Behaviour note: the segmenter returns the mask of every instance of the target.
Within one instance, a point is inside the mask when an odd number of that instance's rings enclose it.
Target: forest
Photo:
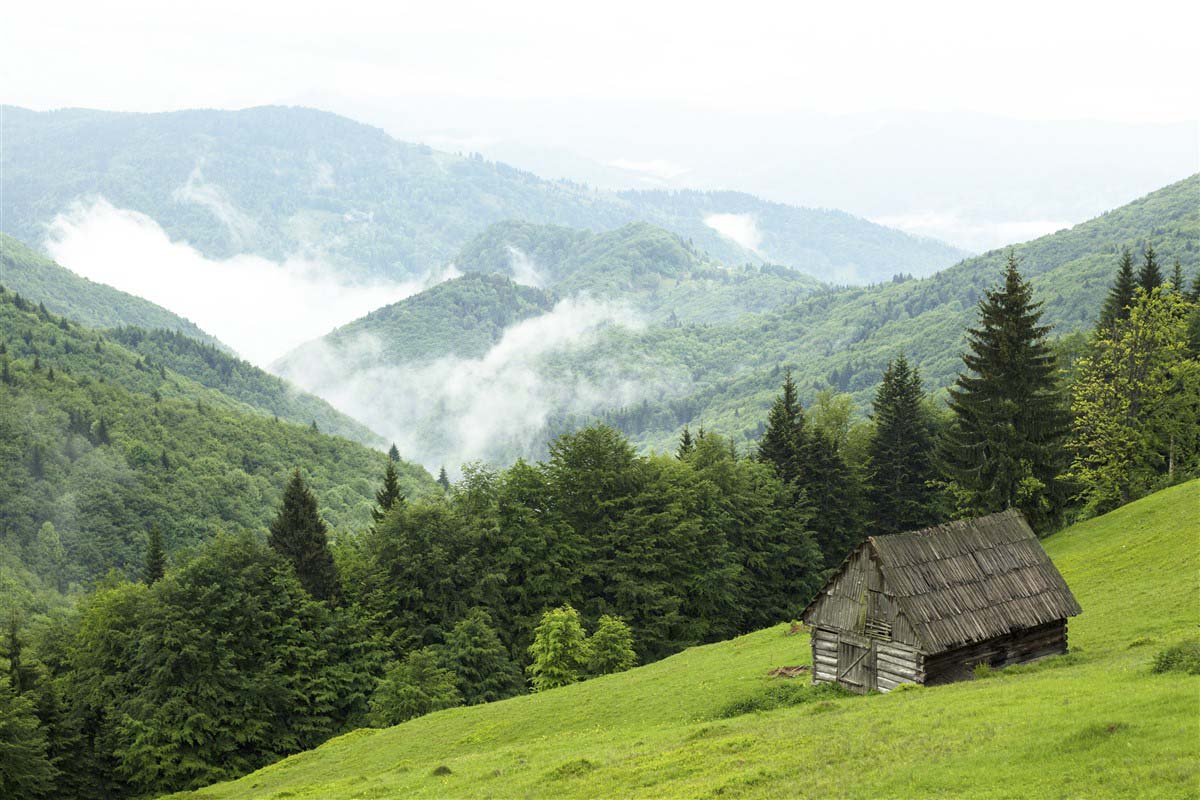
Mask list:
[[[1017,506],[1042,534],[1200,475],[1200,277],[1162,259],[1149,242],[1110,257],[1105,298],[1084,334],[1055,338],[1036,286],[1025,278],[1018,250],[1009,251],[974,306],[955,380],[944,396],[931,393],[914,361],[900,349],[888,360],[864,417],[850,395],[824,391],[805,404],[793,375],[783,369],[753,447],[712,429],[686,426],[669,452],[642,454],[621,431],[597,422],[555,437],[542,460],[499,468],[470,463],[456,483],[354,443],[264,415],[122,345],[6,291],[0,298],[0,423],[3,427],[0,576],[8,606],[0,623],[0,734],[6,748],[6,797],[141,797],[200,786],[244,773],[356,727],[393,724],[433,710],[561,686],[794,618],[824,578],[862,538]]]

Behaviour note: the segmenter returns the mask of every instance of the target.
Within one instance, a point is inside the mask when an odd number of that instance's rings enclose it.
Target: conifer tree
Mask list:
[[[801,452],[804,438],[803,411],[798,401],[796,385],[788,369],[781,389],[768,414],[767,427],[760,441],[758,449],[758,460],[772,465],[780,479],[786,484],[794,486],[802,468]]]
[[[0,676],[0,755],[0,787],[6,800],[28,800],[50,796],[57,771],[49,759],[46,735],[39,722],[32,702],[13,690],[7,676]]]
[[[1183,273],[1181,261],[1178,255],[1175,259],[1172,271],[1172,276],[1170,282],[1172,287],[1172,291],[1182,295],[1186,293],[1187,288]]]
[[[1134,274],[1132,255],[1128,247],[1123,247],[1121,254],[1117,275],[1102,308],[1100,320],[1101,327],[1108,327],[1118,320],[1127,319],[1129,314],[1129,309],[1133,302],[1134,291],[1137,286]]]
[[[370,702],[372,724],[381,727],[394,725],[431,712],[460,705],[462,700],[455,683],[454,673],[441,665],[441,658],[435,648],[428,647],[410,652],[406,659],[389,670],[372,695]]]
[[[444,492],[449,492],[451,486],[446,469],[443,465],[440,469],[436,483],[441,487]]]
[[[932,492],[927,483],[933,476],[933,440],[922,407],[922,384],[917,370],[911,367],[903,354],[888,363],[874,401],[874,430],[868,448],[867,480],[873,530],[882,534],[918,529],[931,523]]]
[[[388,453],[388,457],[390,461],[397,462],[400,460],[400,455],[395,443],[392,443],[389,449]]]
[[[1157,261],[1157,255],[1152,243],[1148,243],[1143,252],[1143,264],[1139,270],[1137,278],[1138,284],[1147,295],[1163,283],[1163,277]]]
[[[1036,527],[1056,510],[1062,446],[1067,424],[1063,398],[1056,384],[1056,359],[1047,339],[1050,328],[1040,324],[1041,304],[1034,301],[1031,286],[1021,278],[1015,257],[1010,251],[1002,288],[988,291],[978,306],[979,326],[968,330],[968,351],[962,355],[965,368],[950,391],[949,404],[954,419],[945,439],[944,457],[962,513],[991,513],[1015,506],[1021,509]]]
[[[681,460],[685,459],[693,450],[695,446],[695,442],[687,425],[685,424],[676,453],[677,458]]]
[[[328,545],[326,525],[320,516],[316,499],[301,475],[298,468],[293,473],[285,490],[278,513],[270,527],[269,545],[292,563],[300,582],[313,598],[325,601],[338,601],[341,592],[333,558]]]
[[[403,504],[405,499],[399,487],[398,476],[394,460],[389,458],[386,466],[383,485],[375,494],[376,505],[371,511],[373,522],[378,524],[397,503]]]
[[[149,533],[149,539],[146,554],[144,573],[144,581],[147,585],[151,585],[162,578],[165,572],[165,555],[163,547],[161,532],[157,524],[152,524]]]
[[[523,683],[518,666],[511,660],[494,627],[491,616],[482,608],[474,608],[447,633],[442,653],[444,665],[454,673],[458,690],[467,705],[496,701],[518,694],[522,691]]]

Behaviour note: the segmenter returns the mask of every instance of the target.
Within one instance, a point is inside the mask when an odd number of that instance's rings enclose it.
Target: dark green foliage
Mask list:
[[[444,492],[448,492],[451,487],[447,472],[444,466],[441,466],[438,476],[436,480],[437,484],[441,487]]]
[[[965,369],[950,392],[949,405],[955,417],[945,440],[944,455],[959,498],[960,511],[969,515],[994,512],[1014,506],[1020,508],[1035,527],[1043,527],[1058,504],[1058,477],[1063,467],[1063,443],[1067,429],[1064,399],[1058,386],[1054,354],[1046,339],[1050,328],[1040,324],[1041,304],[1034,301],[1032,287],[1021,278],[1014,253],[1010,253],[1002,287],[988,292],[978,306],[979,326],[968,330],[968,351],[962,356]]]
[[[56,771],[49,758],[45,731],[41,728],[32,702],[14,691],[7,676],[0,676],[0,796],[13,800],[29,800],[52,796]]]
[[[389,456],[385,471],[383,486],[376,492],[375,497],[376,504],[371,513],[373,521],[377,524],[398,504],[403,504],[405,500],[399,485],[399,478],[394,459]]]
[[[760,461],[770,464],[783,482],[788,485],[795,485],[801,473],[804,441],[803,412],[798,401],[796,386],[788,369],[780,392],[768,412],[766,429],[759,442],[757,456]]]
[[[1143,252],[1143,263],[1140,268],[1137,277],[1137,285],[1148,295],[1163,283],[1163,276],[1158,263],[1158,257],[1152,243],[1148,242]]]
[[[1200,674],[1200,640],[1191,639],[1179,642],[1166,648],[1155,655],[1151,668],[1153,673],[1182,672],[1188,674]]]
[[[424,648],[410,653],[407,658],[390,669],[374,691],[370,703],[372,724],[378,727],[387,727],[435,711],[460,705],[463,699],[457,690],[454,672],[441,665],[440,654],[433,648]]]
[[[868,450],[867,478],[872,530],[880,535],[923,528],[933,522],[933,492],[928,484],[935,478],[931,424],[922,403],[923,392],[919,374],[902,354],[889,364],[876,395],[873,412],[874,427]]]
[[[150,527],[143,574],[143,581],[149,585],[155,583],[163,577],[165,572],[165,553],[163,548],[162,535],[159,526],[155,524]]]
[[[483,608],[474,608],[447,633],[441,654],[443,664],[454,673],[456,685],[464,703],[468,705],[495,701],[521,693],[524,687],[519,666],[513,662],[495,630],[490,615]]]
[[[807,679],[787,679],[775,678],[761,688],[756,690],[744,698],[734,701],[718,709],[714,716],[718,719],[727,719],[751,713],[755,713],[814,702],[826,702],[844,697],[852,696],[848,689],[836,683],[811,684]]]
[[[399,451],[394,443],[392,443],[389,448],[388,453],[388,457],[390,461],[395,462],[399,461],[400,459]]]
[[[1134,275],[1132,254],[1128,247],[1123,247],[1121,253],[1117,275],[1102,308],[1100,322],[1101,326],[1108,326],[1121,319],[1128,319],[1129,309],[1133,302],[1134,291],[1137,286]]]
[[[270,527],[269,545],[290,561],[302,585],[316,599],[329,602],[337,602],[341,595],[340,584],[328,542],[326,525],[321,518],[316,499],[297,468],[288,482],[276,517]]]
[[[693,451],[695,444],[694,440],[686,423],[680,437],[679,445],[676,451],[676,457],[680,459],[684,459]]]
[[[594,676],[614,673],[627,670],[637,665],[637,657],[633,647],[633,632],[621,618],[606,614],[600,617],[596,629],[588,641],[587,673]]]

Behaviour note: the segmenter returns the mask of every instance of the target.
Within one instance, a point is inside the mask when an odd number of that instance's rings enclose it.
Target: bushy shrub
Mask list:
[[[1161,651],[1155,656],[1152,666],[1153,673],[1180,672],[1188,674],[1200,674],[1200,640],[1184,640]]]
[[[790,679],[773,681],[750,694],[726,704],[716,714],[717,718],[730,718],[752,713],[769,711],[779,708],[794,706],[821,700],[825,700],[852,695],[850,691],[838,684],[832,683],[810,684],[805,681]]]

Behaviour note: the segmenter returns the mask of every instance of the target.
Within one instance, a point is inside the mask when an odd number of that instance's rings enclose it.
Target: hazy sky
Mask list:
[[[41,109],[71,105],[128,110],[249,106],[323,93],[381,100],[415,94],[492,98],[613,98],[680,102],[716,110],[805,110],[840,112],[889,109],[982,111],[1014,117],[1165,121],[1195,119],[1200,112],[1196,80],[1195,35],[1200,26],[1200,5],[1184,2],[1034,2],[798,3],[534,2],[336,3],[216,1],[193,3],[68,1],[51,3],[6,3],[0,28],[0,101]]]

